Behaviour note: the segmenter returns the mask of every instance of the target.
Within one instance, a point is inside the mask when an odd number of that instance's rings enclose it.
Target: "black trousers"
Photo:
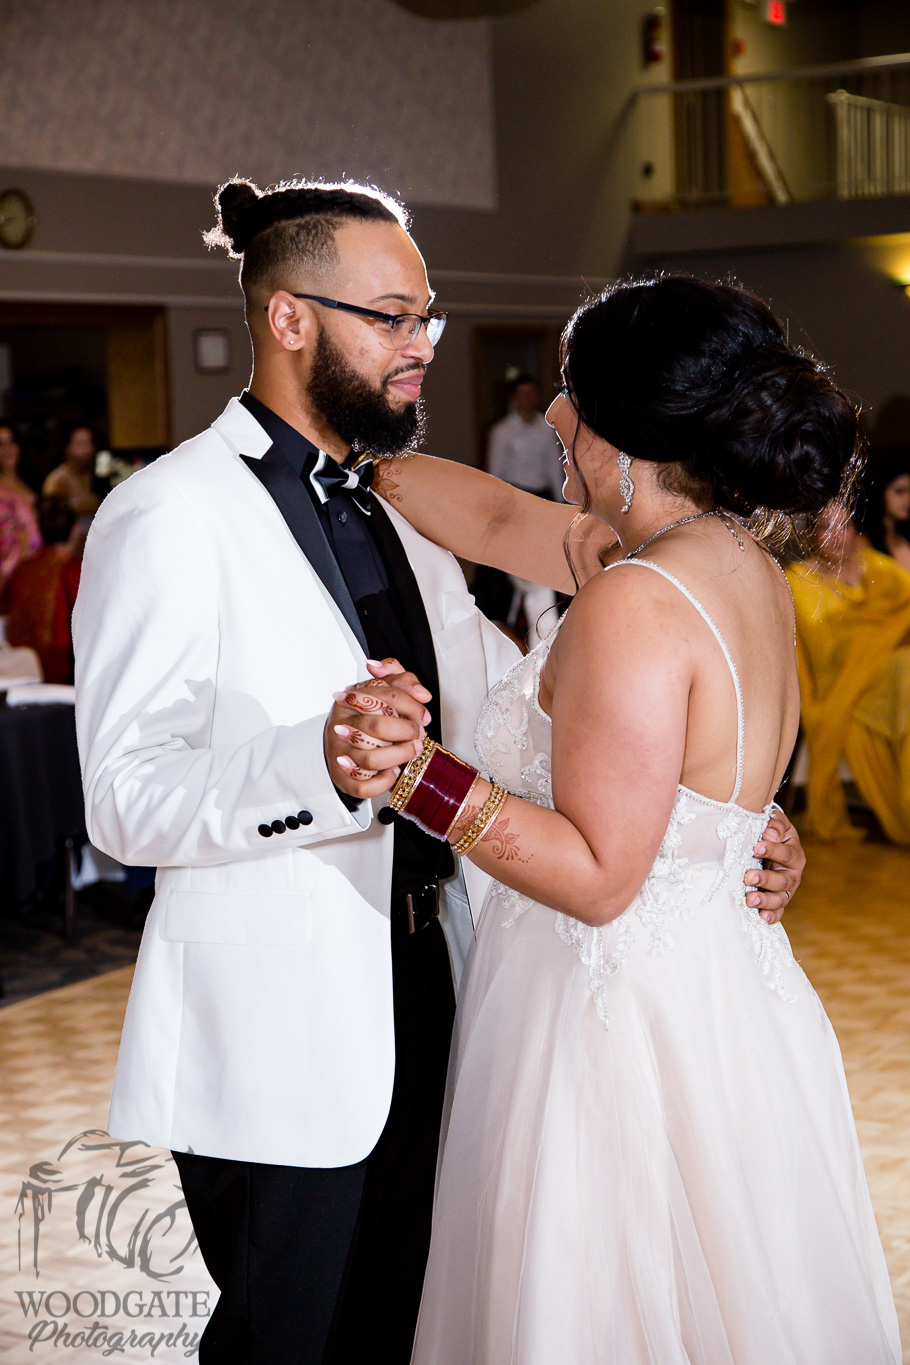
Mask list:
[[[412,935],[393,925],[392,946],[396,1059],[391,1111],[376,1147],[366,1159],[349,1167],[323,1169],[271,1166],[174,1152],[188,1208],[204,1261],[222,1294],[200,1342],[199,1365],[347,1365],[380,1359],[388,1365],[408,1365],[428,1251],[439,1132],[454,1011],[454,997],[448,951],[437,920]]]

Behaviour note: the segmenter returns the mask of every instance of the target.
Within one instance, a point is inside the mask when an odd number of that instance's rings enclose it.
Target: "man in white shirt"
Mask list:
[[[487,468],[491,474],[521,489],[553,500],[562,501],[561,491],[564,477],[557,438],[540,410],[540,388],[536,379],[528,373],[519,373],[511,380],[508,390],[510,410],[506,416],[492,426],[488,437]],[[527,628],[528,644],[533,647],[539,640],[537,624],[547,612],[546,619],[541,624],[545,632],[556,623],[551,609],[556,605],[556,595],[552,590],[513,576],[500,575],[487,569],[475,587],[481,607],[497,616],[493,602],[487,602],[484,593],[486,581],[496,575],[511,596],[504,596],[503,603],[510,603],[502,612],[506,624],[514,629],[523,610]]]
[[[521,373],[514,378],[509,387],[510,412],[491,428],[488,439],[487,468],[491,474],[521,489],[560,501],[564,475],[560,458],[558,441],[540,409],[540,389],[537,380],[529,374]]]

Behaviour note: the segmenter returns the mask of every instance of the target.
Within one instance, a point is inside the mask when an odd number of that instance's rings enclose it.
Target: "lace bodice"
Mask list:
[[[735,789],[729,802],[717,802],[679,785],[667,831],[649,875],[632,905],[610,925],[595,929],[561,913],[555,916],[555,930],[588,967],[598,1013],[608,1026],[607,983],[634,949],[660,954],[674,949],[674,922],[684,919],[693,901],[714,900],[722,891],[732,900],[761,975],[768,987],[787,1001],[786,976],[794,961],[785,932],[779,925],[771,926],[746,904],[743,879],[750,866],[759,867],[751,848],[765,830],[772,807],[753,813],[735,804],[742,785],[744,754],[744,715],[742,686],[728,647],[714,621],[686,587],[660,566],[643,559],[614,564],[653,569],[675,585],[697,609],[717,639],[727,661],[736,692],[738,729]],[[558,627],[532,651],[514,664],[487,696],[476,725],[475,746],[485,776],[517,795],[552,809],[551,721],[539,704],[540,674]],[[499,882],[493,883],[490,911],[496,903],[503,928],[510,928],[535,902]]]

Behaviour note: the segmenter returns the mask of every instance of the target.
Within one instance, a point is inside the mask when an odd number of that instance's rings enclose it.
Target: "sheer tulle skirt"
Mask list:
[[[736,898],[724,891],[708,903],[692,898],[672,923],[672,946],[660,954],[634,950],[608,983],[609,1030],[597,1016],[588,969],[556,933],[553,911],[533,905],[511,926],[495,893],[487,902],[459,1004],[432,1244],[414,1356],[414,1365],[892,1365],[901,1356],[888,1276],[870,1204],[837,1042],[816,995],[796,963],[787,971],[786,1000],[768,988],[742,930]],[[619,920],[607,930],[608,950],[622,930]]]

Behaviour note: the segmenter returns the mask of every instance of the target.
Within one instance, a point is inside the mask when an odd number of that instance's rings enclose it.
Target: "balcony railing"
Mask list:
[[[640,180],[636,201],[641,210],[678,207],[747,206],[910,193],[910,58],[909,54],[750,76],[697,80],[641,87],[633,95],[633,125]]]

